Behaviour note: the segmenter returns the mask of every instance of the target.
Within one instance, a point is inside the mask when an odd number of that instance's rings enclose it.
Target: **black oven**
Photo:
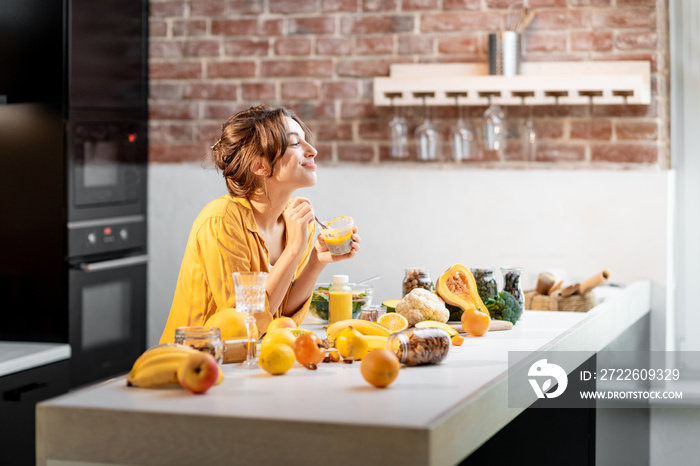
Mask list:
[[[145,346],[145,335],[146,291],[147,258],[144,254],[93,262],[78,262],[71,265],[69,272],[69,286],[70,342],[72,351],[71,380],[74,386],[105,378],[117,373],[127,372]]]

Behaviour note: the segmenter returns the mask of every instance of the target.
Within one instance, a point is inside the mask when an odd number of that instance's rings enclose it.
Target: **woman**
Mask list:
[[[313,207],[308,199],[292,196],[296,189],[314,186],[317,180],[315,158],[317,151],[309,142],[310,132],[304,123],[284,108],[261,105],[235,114],[224,124],[220,139],[212,147],[215,163],[224,176],[229,193],[209,203],[195,220],[187,244],[170,313],[160,342],[173,342],[176,327],[191,325],[201,325],[217,311],[236,306],[232,273],[238,271],[260,271],[269,272],[266,288],[266,310],[256,314],[258,330],[263,334],[274,317],[290,316],[299,326],[306,316],[315,282],[326,264],[354,257],[359,248],[359,239],[354,228],[352,248],[348,255],[332,256],[320,235],[316,239]]]

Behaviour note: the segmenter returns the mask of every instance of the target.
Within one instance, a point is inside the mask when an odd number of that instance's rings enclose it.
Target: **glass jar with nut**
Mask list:
[[[401,363],[410,366],[429,364],[438,364],[446,357],[450,350],[451,342],[449,334],[444,329],[433,327],[428,327],[424,328],[412,328],[393,333],[387,338],[386,348],[395,353]]]
[[[175,330],[175,343],[181,344],[192,347],[194,349],[211,354],[220,365],[223,361],[224,353],[224,345],[221,336],[220,328],[216,327],[196,326],[191,326],[187,327],[180,327]]]
[[[429,291],[433,291],[433,283],[430,277],[429,269],[420,267],[416,268],[409,268],[405,269],[405,274],[402,287],[402,296],[406,295],[416,288],[423,288]]]

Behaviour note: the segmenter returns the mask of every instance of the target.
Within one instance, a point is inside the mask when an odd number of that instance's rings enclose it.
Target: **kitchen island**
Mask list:
[[[202,396],[192,395],[180,388],[140,389],[126,386],[124,376],[41,403],[37,409],[37,465],[96,463],[127,465],[230,464],[415,464],[454,465],[471,454],[524,411],[524,407],[509,407],[508,391],[509,351],[527,352],[535,357],[543,351],[573,352],[568,373],[585,361],[585,351],[593,354],[603,349],[650,312],[650,282],[637,282],[625,288],[608,290],[607,299],[587,313],[527,311],[513,330],[487,333],[483,338],[466,338],[462,346],[453,348],[441,365],[403,368],[396,382],[386,389],[374,389],[362,379],[358,364],[321,364],[316,372],[297,366],[283,376],[272,377],[262,371],[242,371],[234,365],[224,365],[225,381]],[[534,404],[535,393],[528,395]]]

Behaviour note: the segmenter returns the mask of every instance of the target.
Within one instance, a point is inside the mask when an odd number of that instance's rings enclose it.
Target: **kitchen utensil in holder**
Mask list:
[[[595,306],[597,302],[594,291],[581,295],[578,294],[567,297],[562,297],[560,290],[549,295],[540,294],[533,290],[525,292],[525,308],[529,310],[552,311],[575,312],[587,312]]]
[[[521,50],[521,38],[519,33],[514,31],[500,31],[496,33],[490,33],[488,37],[489,63],[489,75],[495,75],[514,76],[520,74]]]

